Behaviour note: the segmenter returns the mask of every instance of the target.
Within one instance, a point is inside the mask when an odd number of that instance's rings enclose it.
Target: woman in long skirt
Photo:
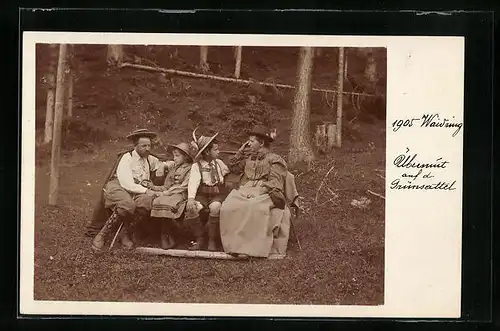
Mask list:
[[[287,166],[282,157],[270,151],[270,145],[274,138],[264,127],[257,127],[248,133],[249,139],[231,160],[229,166],[232,173],[241,173],[239,189],[232,190],[221,206],[220,221],[221,240],[225,252],[235,255],[258,257],[267,257],[272,253],[285,253],[287,244],[290,220],[290,214],[289,209],[285,207],[286,201],[284,193],[284,188],[287,172]]]

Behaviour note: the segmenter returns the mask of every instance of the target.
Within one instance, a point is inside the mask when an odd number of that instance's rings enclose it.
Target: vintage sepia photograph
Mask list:
[[[37,42],[35,46],[34,123],[34,249],[33,300],[40,301],[234,304],[327,305],[381,306],[385,304],[386,203],[387,47],[321,46],[271,46],[186,44],[65,43]]]

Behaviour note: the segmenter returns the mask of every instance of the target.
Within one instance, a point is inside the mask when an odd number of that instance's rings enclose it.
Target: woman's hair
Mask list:
[[[218,144],[218,143],[217,139],[214,139],[205,149],[202,153],[202,155],[208,155],[211,151],[212,147],[213,149],[214,144]]]
[[[174,154],[174,151],[176,151],[181,155],[182,155],[184,163],[190,163],[191,161],[191,157],[185,152],[184,151],[177,148],[173,148],[171,153]]]

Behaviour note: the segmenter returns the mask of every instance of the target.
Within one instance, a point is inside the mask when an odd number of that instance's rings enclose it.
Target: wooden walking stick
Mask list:
[[[110,251],[114,245],[115,242],[122,228],[123,224],[123,223],[122,221],[117,231],[114,236],[109,248]]]
[[[291,223],[291,229],[294,234],[296,240],[299,248],[299,250],[303,250],[302,249],[297,233],[295,229],[295,224],[294,226],[293,218],[290,219]]]

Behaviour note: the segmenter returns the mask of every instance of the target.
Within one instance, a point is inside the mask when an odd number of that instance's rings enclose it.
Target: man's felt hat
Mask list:
[[[251,136],[252,135],[256,136],[269,141],[270,142],[274,141],[274,137],[275,133],[270,132],[267,128],[261,125],[257,125],[251,130],[247,131],[247,134]]]
[[[143,137],[146,137],[151,139],[156,137],[157,135],[157,134],[147,129],[137,129],[139,130],[135,130],[129,134],[128,134],[126,138],[130,140],[132,140]]]
[[[193,155],[191,147],[188,143],[184,142],[182,142],[176,145],[167,145],[167,151],[172,151],[170,150],[175,149],[179,150],[185,154],[189,157],[192,162],[193,160]]]

